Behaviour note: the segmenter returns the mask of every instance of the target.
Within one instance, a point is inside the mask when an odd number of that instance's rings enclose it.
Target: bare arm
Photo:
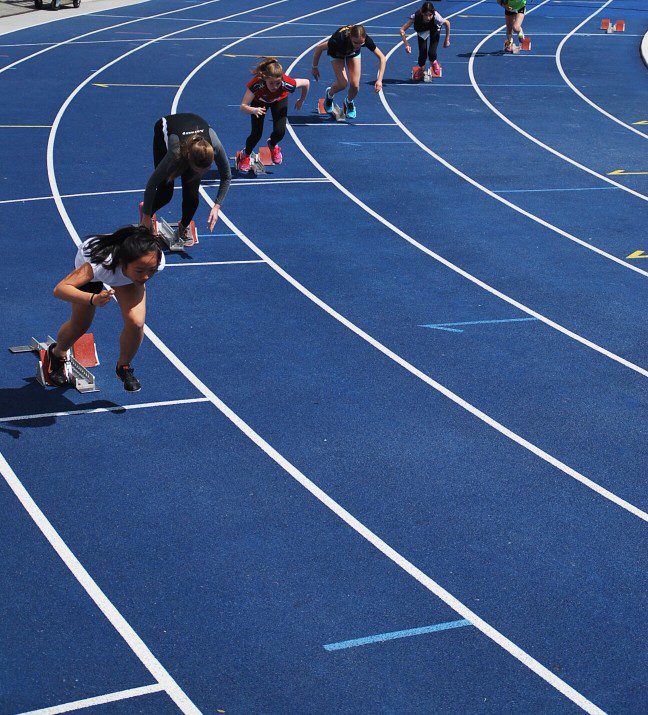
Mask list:
[[[301,89],[301,94],[295,105],[296,109],[300,110],[308,94],[310,86],[310,80],[301,78],[296,79],[296,87]]]
[[[374,53],[379,61],[379,68],[376,81],[374,87],[376,92],[380,92],[382,89],[382,81],[384,74],[386,66],[386,58],[379,48],[375,48]]]
[[[449,47],[450,45],[450,24],[449,20],[444,20],[445,30],[445,34],[444,47]]]
[[[103,290],[99,295],[92,294],[79,290],[79,287],[84,285],[94,280],[94,276],[91,264],[86,262],[81,266],[70,273],[57,284],[53,292],[55,297],[68,302],[83,305],[91,305],[97,307],[104,306],[110,299],[114,293],[113,289],[107,290]]]
[[[247,89],[241,102],[240,110],[251,115],[260,116],[264,115],[266,112],[266,107],[254,107],[250,105],[254,98],[254,94],[250,91],[252,90]]]
[[[312,69],[311,69],[313,76],[316,80],[319,80],[320,74],[318,67],[319,62],[322,52],[327,49],[328,45],[328,40],[317,45],[314,51],[312,63]]]
[[[411,48],[407,40],[406,33],[408,29],[412,26],[413,22],[411,18],[401,27],[400,31],[400,35],[406,51],[407,53],[411,53]]]

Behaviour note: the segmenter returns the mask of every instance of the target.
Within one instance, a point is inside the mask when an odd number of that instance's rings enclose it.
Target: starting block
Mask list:
[[[87,333],[75,343],[66,360],[66,376],[69,383],[82,393],[95,392],[99,391],[96,385],[94,376],[85,368],[99,365],[93,334]],[[39,341],[32,337],[28,345],[14,346],[9,348],[11,353],[34,352],[38,354],[39,360],[36,373],[36,379],[43,387],[54,386],[49,379],[49,370],[48,347],[56,341],[48,335],[46,341]]]
[[[346,112],[344,108],[340,106],[333,102],[332,112],[331,113],[335,120],[339,122],[346,120]]]
[[[618,20],[613,23],[610,19],[605,18],[601,20],[600,29],[604,31],[609,34],[615,32],[625,32],[625,20]]]
[[[182,251],[184,248],[193,246],[199,243],[197,231],[194,221],[190,221],[189,230],[190,240],[186,242],[178,238],[178,223],[167,223],[164,219],[160,219],[154,214],[151,219],[151,232],[155,235],[161,237],[171,251]],[[143,202],[139,203],[140,225],[142,221],[142,212]]]
[[[261,148],[259,153],[252,152],[250,155],[250,166],[249,173],[253,174],[255,177],[266,173],[266,166],[272,165],[271,157],[269,148],[265,147],[266,148]],[[238,167],[240,159],[241,151],[237,151],[235,158],[235,166]]]
[[[530,38],[525,36],[525,37],[520,40],[520,49],[523,51],[530,51],[531,49],[531,40]]]
[[[325,110],[324,105],[325,100],[322,98],[318,100],[318,113],[321,115],[328,115],[332,117],[337,121],[344,121],[346,118],[346,114],[345,109],[334,103],[332,109],[330,113]]]
[[[162,218],[156,218],[152,225],[154,234],[160,236],[167,245],[171,251],[182,251],[187,247],[191,247],[198,243],[197,230],[193,221],[190,222],[189,229],[190,240],[186,242],[178,237],[178,223],[169,224]]]

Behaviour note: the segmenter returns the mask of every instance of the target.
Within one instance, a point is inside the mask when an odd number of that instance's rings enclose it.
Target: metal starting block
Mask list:
[[[182,251],[184,248],[193,246],[199,242],[197,231],[194,221],[191,221],[189,227],[190,240],[186,242],[178,238],[178,223],[167,223],[164,219],[160,219],[154,214],[151,219],[151,232],[155,235],[161,237],[167,245],[171,251]],[[143,202],[140,202],[139,207],[140,225],[142,221],[142,216]]]
[[[273,164],[269,147],[261,147],[258,153],[252,152],[250,155],[250,167],[249,172],[255,176],[255,177],[266,173],[266,167]],[[235,166],[238,166],[240,159],[241,151],[237,151],[235,158]]]
[[[69,351],[66,360],[66,375],[69,383],[82,393],[98,392],[94,376],[87,368],[99,365],[93,333],[86,333],[73,346],[72,351]],[[13,353],[36,352],[39,358],[36,374],[37,381],[44,387],[53,386],[49,378],[49,364],[47,351],[49,346],[56,341],[48,335],[46,341],[39,341],[32,337],[28,345],[13,346],[8,349]]]
[[[320,115],[327,115],[333,117],[337,121],[342,121],[346,120],[346,113],[343,107],[341,107],[335,103],[333,103],[332,111],[328,113],[325,109],[324,104],[325,101],[323,97],[318,100],[318,111]]]
[[[154,217],[152,226],[154,234],[160,236],[167,245],[171,251],[182,251],[187,247],[191,247],[198,243],[198,237],[195,223],[191,221],[189,227],[190,240],[186,242],[178,237],[178,223],[169,224],[162,218]]]
[[[335,103],[333,103],[332,111],[331,114],[334,118],[338,122],[346,120],[346,112],[344,108],[339,106]]]

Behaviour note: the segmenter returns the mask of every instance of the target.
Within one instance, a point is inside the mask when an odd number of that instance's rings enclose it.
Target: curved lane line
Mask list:
[[[602,710],[495,629],[372,532],[318,487],[259,435],[212,392],[153,332],[149,327],[145,326],[146,335],[177,369],[234,424],[264,452],[322,503],[377,549],[477,628],[488,637],[557,690],[585,711],[594,715],[605,715]],[[80,239],[61,201],[54,173],[53,140],[47,154],[48,173],[58,209],[71,236],[77,245]],[[223,213],[223,221],[238,234],[242,235]],[[201,187],[202,196],[210,203],[208,196]],[[56,128],[62,115],[61,110],[55,123]],[[390,13],[386,12],[374,17],[380,17]],[[69,104],[71,96],[64,106]]]
[[[475,79],[474,72],[474,60],[481,47],[490,39],[506,27],[502,25],[485,37],[473,50],[468,65],[468,71],[471,84],[480,98],[492,112],[508,125],[523,136],[548,152],[579,169],[644,201],[648,201],[648,196],[615,181],[578,162],[539,140],[516,124],[494,106],[483,93]],[[528,10],[527,14],[534,12],[551,0],[543,0],[543,2]]]
[[[595,103],[582,93],[568,78],[563,68],[561,60],[561,54],[564,44],[582,27],[613,1],[609,0],[594,12],[562,39],[558,46],[556,53],[556,63],[559,71],[565,83],[584,101],[596,110],[618,124],[640,136],[645,139],[648,139],[648,135],[632,126],[624,122],[617,117],[611,114]]]
[[[334,178],[313,156],[306,148],[297,135],[289,122],[287,128],[293,139],[302,152],[320,172],[324,176],[339,190],[366,212],[406,241],[431,257],[481,288],[570,338],[648,378],[647,370],[587,339],[570,330],[503,293],[439,255],[410,236],[376,212]],[[567,234],[527,212],[482,186],[455,168],[431,150],[406,128],[390,108],[381,92],[380,97],[383,104],[395,123],[420,147],[448,168],[501,202],[528,216],[539,223],[579,242],[581,240]],[[319,43],[315,43],[297,58],[286,71],[289,73],[296,64]],[[609,256],[615,261],[633,270],[648,276],[648,272]],[[597,251],[603,253],[587,244],[583,244]],[[393,54],[394,48],[389,54]]]
[[[95,30],[70,38],[66,40],[49,46],[32,54],[15,61],[10,64],[0,68],[0,74],[26,61],[57,48],[74,42],[80,39],[99,33],[142,21],[155,19],[161,17],[207,5],[223,1],[221,0],[208,0],[201,3],[157,14],[142,17]],[[132,40],[123,40],[126,41],[134,41]]]
[[[282,268],[257,246],[221,211],[219,215],[230,229],[238,236],[240,240],[282,277],[306,297],[361,338],[415,376],[497,431],[607,499],[648,523],[648,514],[639,508],[596,483],[506,427],[423,372],[384,345],[350,321],[310,291]],[[213,202],[203,187],[199,190],[207,203],[213,207]],[[181,95],[177,94],[172,104],[176,112]],[[531,314],[538,319],[547,322],[546,318],[526,309]],[[395,11],[392,10],[364,21],[364,23]],[[306,150],[302,149],[315,165],[323,171]],[[641,373],[648,377],[648,371],[634,366]],[[328,175],[332,182],[340,187],[332,177]],[[186,82],[182,82],[182,91],[186,86]],[[195,69],[189,76],[195,76]],[[292,66],[285,72],[290,73]],[[458,12],[465,12],[466,8]]]

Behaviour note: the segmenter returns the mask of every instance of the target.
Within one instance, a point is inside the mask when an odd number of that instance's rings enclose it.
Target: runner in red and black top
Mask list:
[[[301,94],[295,105],[296,110],[300,110],[308,93],[310,83],[308,79],[294,79],[284,74],[281,64],[273,57],[264,57],[252,71],[254,77],[246,84],[247,88],[240,106],[241,111],[251,114],[251,132],[246,141],[244,150],[240,153],[237,163],[237,169],[242,172],[248,172],[250,168],[250,155],[260,140],[262,135],[266,111],[269,106],[273,120],[273,130],[270,137],[267,141],[274,164],[281,164],[283,159],[279,143],[285,135],[288,107],[288,95],[300,88]]]
[[[356,118],[356,110],[354,100],[359,91],[361,75],[361,48],[365,47],[375,54],[380,63],[376,81],[374,86],[376,92],[380,92],[382,88],[382,80],[386,65],[386,59],[373,40],[366,32],[362,25],[349,25],[340,28],[326,41],[317,45],[314,52],[312,68],[312,73],[317,81],[320,77],[318,65],[321,54],[326,50],[328,55],[331,59],[332,67],[335,74],[335,80],[332,86],[327,88],[324,105],[327,112],[332,113],[334,95],[348,86],[347,96],[344,102],[345,113],[350,118]]]

